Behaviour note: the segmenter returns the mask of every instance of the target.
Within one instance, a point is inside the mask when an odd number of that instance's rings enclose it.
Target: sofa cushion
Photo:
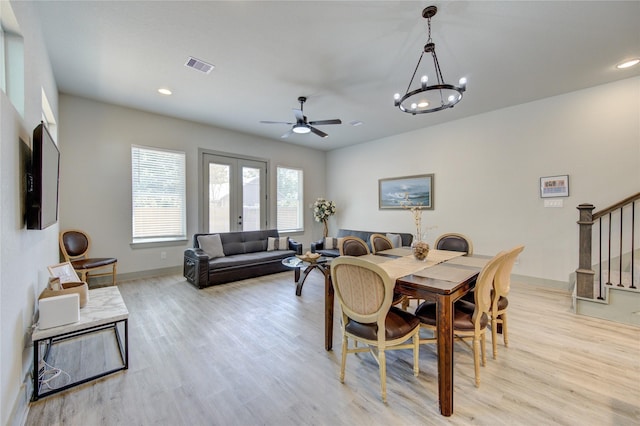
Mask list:
[[[324,249],[330,250],[339,249],[339,247],[343,239],[344,238],[325,237],[324,242],[324,246],[323,244]]]
[[[288,237],[277,237],[279,238],[272,237],[268,237],[267,250],[268,251],[288,250]]]
[[[338,257],[339,255],[339,250],[337,249],[320,249],[315,251],[317,252],[315,253],[319,253],[323,256],[328,257]]]
[[[245,253],[245,247],[244,243],[243,238],[240,232],[233,232],[231,233],[222,233],[221,237],[224,248],[225,255],[230,256],[230,255],[241,254]]]
[[[296,255],[294,250],[286,250],[284,251],[280,250],[278,251],[265,251],[241,254],[212,259],[209,262],[209,266],[210,270],[233,267],[238,267],[251,265],[252,266],[260,263],[264,263]]]
[[[211,258],[216,258],[225,256],[223,249],[221,238],[219,234],[213,234],[209,235],[201,235],[197,237],[200,248]]]
[[[386,236],[391,242],[393,247],[395,248],[402,247],[402,236],[399,234],[387,233]]]
[[[257,240],[245,241],[244,244],[245,249],[245,253],[251,253],[265,251],[267,250],[267,239],[263,239],[265,240]]]

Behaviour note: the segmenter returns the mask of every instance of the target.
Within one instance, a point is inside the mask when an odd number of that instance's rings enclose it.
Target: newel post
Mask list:
[[[580,204],[577,208],[579,211],[579,221],[577,222],[579,226],[579,266],[576,272],[577,297],[594,298],[594,272],[591,268],[592,262],[592,230],[593,220],[592,213],[595,207],[591,204]]]

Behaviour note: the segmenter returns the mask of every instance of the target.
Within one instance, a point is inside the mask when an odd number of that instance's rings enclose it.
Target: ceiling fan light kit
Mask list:
[[[309,127],[301,124],[297,124],[293,126],[292,130],[294,133],[303,134],[310,133],[310,131],[311,131]]]
[[[428,38],[414,71],[404,96],[397,92],[394,96],[394,105],[404,112],[414,115],[439,111],[453,107],[462,99],[463,93],[466,89],[466,78],[461,78],[458,85],[447,84],[443,78],[435,50],[435,44],[432,40],[431,35],[431,19],[437,12],[437,6],[429,6],[422,11],[423,18],[427,19],[428,27]],[[421,77],[420,81],[420,85],[417,89],[411,90],[411,86],[418,70],[422,59],[425,53],[430,54],[433,60],[435,71],[436,82],[432,85],[428,85],[429,80],[426,74]]]
[[[286,138],[293,133],[300,134],[313,133],[325,139],[329,135],[313,126],[321,125],[340,124],[342,123],[340,119],[318,120],[309,122],[303,112],[303,104],[306,102],[307,98],[302,96],[298,98],[298,102],[300,102],[300,109],[292,109],[296,118],[296,122],[261,121],[261,123],[270,124],[282,124],[291,125],[292,127],[289,131],[282,135],[281,138]]]

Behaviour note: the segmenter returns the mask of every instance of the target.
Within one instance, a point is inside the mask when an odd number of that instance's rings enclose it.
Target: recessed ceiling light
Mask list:
[[[639,62],[640,64],[640,60],[639,58],[635,58],[624,62],[617,65],[616,68],[620,69],[624,69],[637,65]]]
[[[168,89],[164,88],[160,88],[159,90],[158,88],[158,92],[163,95],[167,95],[167,96],[172,94],[172,91]]]

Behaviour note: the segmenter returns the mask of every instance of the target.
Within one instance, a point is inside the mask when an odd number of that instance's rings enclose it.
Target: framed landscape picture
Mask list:
[[[569,197],[569,175],[560,175],[556,176],[544,177],[540,178],[540,192],[541,198],[558,197]]]
[[[399,209],[416,206],[422,206],[423,209],[430,210],[434,209],[434,174],[419,175],[391,178],[379,179],[379,209]]]

